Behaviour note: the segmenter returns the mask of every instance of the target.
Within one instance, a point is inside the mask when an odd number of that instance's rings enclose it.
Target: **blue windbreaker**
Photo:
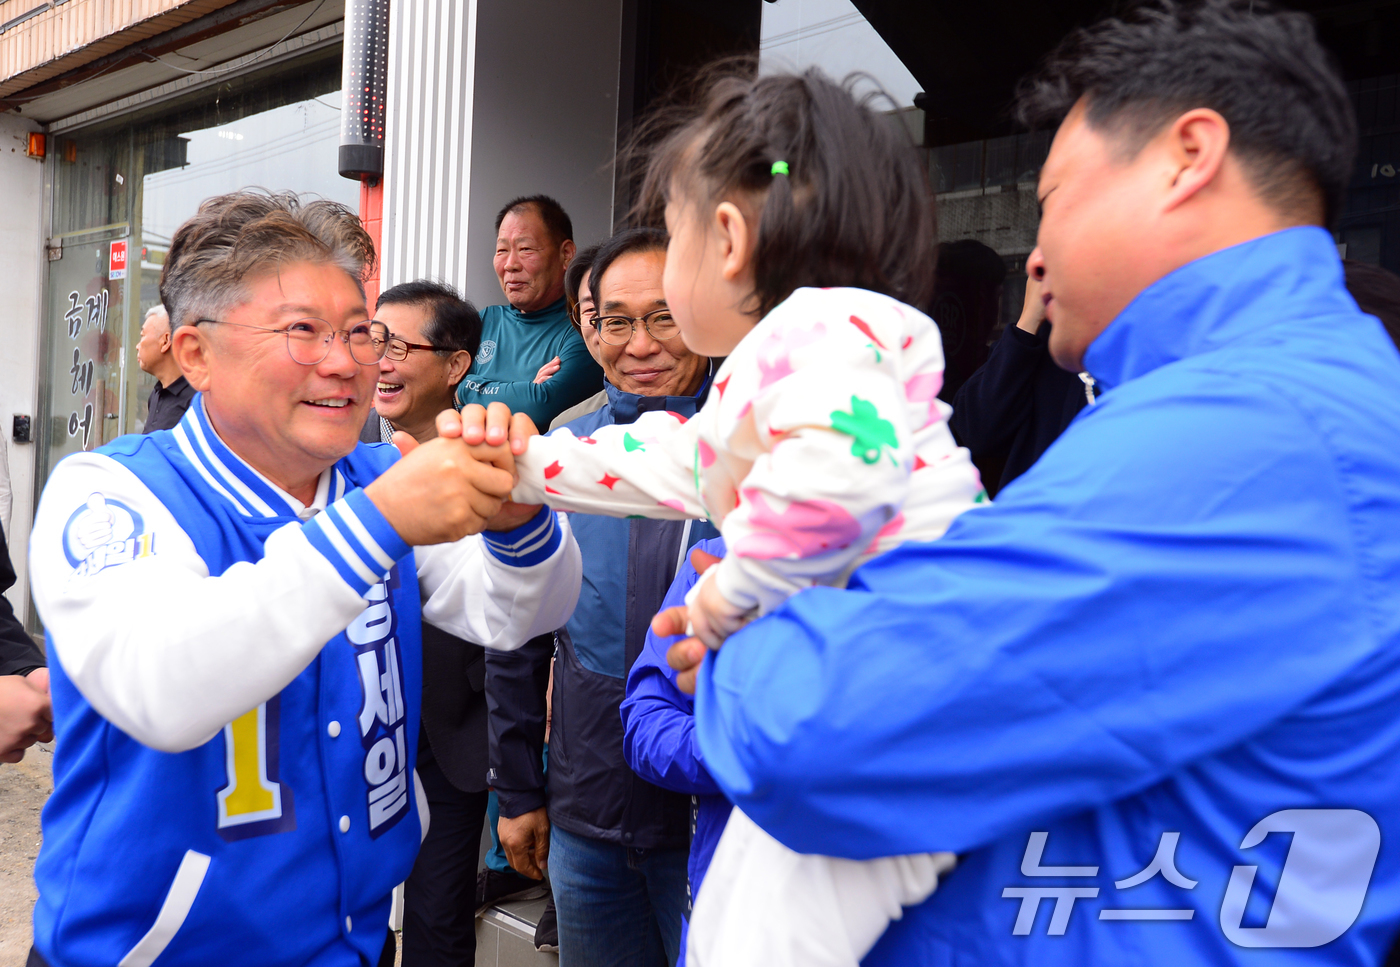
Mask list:
[[[1375,319],[1362,314],[1348,294],[1331,236],[1317,228],[1290,228],[1186,264],[1141,293],[1089,347],[1084,363],[1105,392],[995,505],[966,512],[937,543],[907,545],[859,569],[847,590],[810,589],[731,639],[703,668],[695,710],[703,758],[720,787],[757,822],[794,849],[860,858],[949,848],[964,855],[960,866],[926,904],[906,912],[865,960],[868,965],[1379,964],[1400,927],[1400,356]]]
[[[706,769],[696,740],[692,698],[676,686],[676,673],[667,665],[666,652],[679,636],[660,638],[648,629],[643,650],[628,674],[625,697],[620,708],[624,732],[624,752],[628,765],[642,778],[662,788],[693,796],[692,833],[688,866],[689,889],[692,900],[697,894],[732,807]],[[699,578],[687,557],[663,600],[661,610],[683,604],[686,594]],[[713,538],[694,545],[704,551],[723,558],[725,551],[723,538]],[[683,924],[678,967],[684,965],[688,918]]]

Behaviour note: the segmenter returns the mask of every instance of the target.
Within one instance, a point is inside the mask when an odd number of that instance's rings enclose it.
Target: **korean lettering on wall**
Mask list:
[[[93,427],[101,417],[96,408],[99,401],[95,389],[94,375],[95,371],[94,348],[100,348],[106,340],[110,294],[105,288],[99,293],[82,298],[81,293],[75,290],[67,294],[68,306],[64,316],[68,338],[71,342],[71,356],[69,396],[71,408],[67,418],[68,438],[81,437],[80,445],[83,450],[90,449],[93,442]],[[95,330],[96,339],[84,337]]]

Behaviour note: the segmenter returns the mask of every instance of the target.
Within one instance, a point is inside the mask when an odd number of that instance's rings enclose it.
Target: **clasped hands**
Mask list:
[[[471,404],[459,414],[450,410],[440,413],[436,422],[438,437],[422,444],[400,430],[392,440],[404,456],[365,489],[365,493],[404,541],[413,546],[450,542],[483,530],[506,531],[524,524],[539,511],[539,505],[516,504],[508,499],[517,481],[514,458],[525,451],[529,437],[539,433],[527,414],[511,412],[504,403],[493,403],[487,408]]]
[[[518,479],[513,458],[526,452],[529,438],[539,433],[529,415],[511,412],[503,402],[484,407],[472,403],[459,412],[442,411],[436,420],[437,438],[421,445],[405,432],[395,433],[394,442],[404,456],[364,491],[403,539],[411,545],[443,543],[485,530],[511,530],[537,514],[540,505],[513,504],[508,498]],[[670,608],[654,617],[651,629],[661,637],[696,633],[675,644],[668,652],[668,663],[678,671],[678,686],[688,693],[694,692],[696,672],[708,648],[717,646],[748,619],[718,593],[714,580],[704,581],[690,605]],[[721,560],[696,548],[691,555],[692,565],[702,574]]]

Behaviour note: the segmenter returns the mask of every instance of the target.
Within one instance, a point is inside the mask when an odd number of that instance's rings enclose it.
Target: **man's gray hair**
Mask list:
[[[176,231],[162,270],[159,289],[162,303],[168,312],[172,330],[201,318],[216,318],[246,301],[247,282],[260,272],[298,262],[335,265],[347,273],[363,290],[363,278],[375,260],[374,244],[355,213],[340,204],[320,199],[303,204],[295,193],[246,190],[206,199],[196,214]]]
[[[143,326],[151,317],[157,313],[164,313],[167,317],[167,325],[170,323],[169,315],[162,303],[157,303],[146,310],[142,318]],[[174,327],[171,326],[172,335]]]

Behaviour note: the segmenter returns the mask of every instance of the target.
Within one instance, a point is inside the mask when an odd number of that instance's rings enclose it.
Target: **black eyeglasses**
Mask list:
[[[333,340],[339,336],[346,342],[352,359],[360,365],[371,365],[379,362],[385,355],[390,339],[389,329],[382,323],[366,321],[343,330],[336,329],[326,320],[311,318],[300,319],[288,324],[285,328],[269,328],[202,318],[194,321],[195,326],[205,323],[233,326],[258,331],[285,335],[289,355],[298,365],[316,365],[328,358]]]
[[[449,353],[455,351],[447,347],[441,347],[429,344],[418,344],[410,343],[399,336],[390,333],[387,350],[384,355],[391,360],[400,361],[405,360],[412,351],[429,351]]]
[[[608,345],[619,346],[626,345],[632,337],[637,323],[641,323],[649,336],[658,341],[663,341],[676,335],[679,329],[669,309],[663,308],[648,313],[640,317],[630,317],[622,315],[598,316],[591,323],[598,332],[600,340]]]

